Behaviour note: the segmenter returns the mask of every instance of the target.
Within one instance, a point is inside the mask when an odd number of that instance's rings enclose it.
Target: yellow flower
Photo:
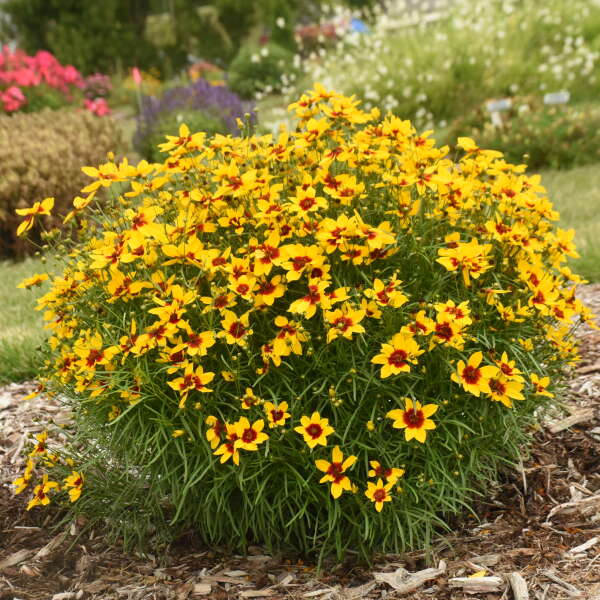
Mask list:
[[[221,435],[226,429],[224,424],[218,419],[214,416],[210,415],[205,420],[205,424],[210,425],[206,432],[206,438],[210,445],[213,450],[218,446],[221,440]]]
[[[39,286],[45,281],[49,279],[48,274],[36,274],[31,277],[25,279],[18,284],[16,288],[27,288],[35,286]]]
[[[321,418],[319,412],[315,411],[310,418],[306,416],[301,416],[301,426],[294,428],[295,431],[303,436],[304,440],[311,449],[318,445],[327,446],[327,436],[334,433],[334,429],[330,426],[327,418]]]
[[[251,424],[246,417],[243,417],[234,425],[237,438],[234,442],[234,448],[237,449],[241,448],[250,451],[256,451],[258,448],[258,444],[260,444],[267,440],[269,436],[262,432],[264,425],[264,420],[260,419]]]
[[[368,472],[368,477],[383,477],[388,483],[395,484],[399,478],[403,476],[406,470],[399,468],[385,468],[377,461],[369,461],[371,468]]]
[[[63,489],[68,490],[69,496],[71,502],[75,502],[81,495],[84,479],[83,474],[77,471],[73,471],[64,481]]]
[[[50,197],[40,202],[35,202],[32,207],[23,209],[16,209],[15,212],[20,216],[26,216],[25,220],[20,224],[17,230],[17,236],[20,236],[33,227],[34,221],[36,216],[46,215],[50,215],[54,204],[54,198]]]
[[[376,512],[381,512],[385,502],[390,502],[392,498],[390,493],[393,483],[387,483],[384,485],[381,479],[378,479],[376,483],[368,482],[368,487],[364,494],[375,504]]]
[[[405,429],[405,438],[407,442],[414,438],[421,443],[425,443],[427,430],[431,430],[436,428],[435,424],[429,417],[433,415],[438,409],[438,405],[432,404],[423,405],[418,401],[413,402],[410,398],[404,398],[405,409],[395,409],[388,412],[386,417],[394,420],[392,425],[394,428]]]
[[[533,385],[536,394],[552,398],[555,396],[551,393],[546,389],[550,384],[550,377],[540,377],[535,373],[530,375],[531,382]]]
[[[42,483],[38,485],[34,488],[33,495],[27,506],[27,511],[38,505],[48,505],[50,502],[50,498],[48,492],[53,489],[59,490],[59,483],[52,481],[48,481],[48,473],[43,475]]]
[[[345,459],[339,447],[335,446],[332,452],[332,461],[320,460],[315,461],[317,468],[326,474],[320,479],[319,483],[331,482],[331,493],[333,497],[337,499],[342,494],[344,490],[351,491],[351,483],[345,472],[349,468],[356,462],[357,457],[353,455]]]
[[[288,402],[280,402],[277,406],[270,402],[265,402],[263,406],[268,419],[269,427],[272,428],[285,425],[285,422],[291,415],[287,412],[288,408]]]
[[[465,390],[477,396],[481,393],[490,394],[489,380],[498,374],[499,370],[496,366],[487,366],[479,367],[483,357],[483,353],[479,351],[471,355],[466,365],[462,360],[458,362],[456,372],[451,374],[452,381],[461,385]]]
[[[381,352],[370,361],[374,364],[381,364],[382,366],[380,373],[381,377],[384,378],[404,372],[410,372],[410,364],[417,364],[416,356],[423,354],[424,350],[421,350],[411,334],[401,332],[396,334],[389,342],[381,345]]]
[[[225,337],[227,344],[238,345],[244,348],[247,344],[247,337],[253,333],[249,326],[249,311],[238,317],[233,311],[227,310],[222,311],[223,317],[221,324],[223,331],[218,333],[218,337]]]
[[[342,305],[342,308],[331,311],[324,311],[325,320],[331,325],[327,333],[327,341],[328,343],[341,336],[347,339],[351,339],[354,333],[365,333],[365,328],[359,324],[365,315],[365,310],[356,310],[347,302]]]

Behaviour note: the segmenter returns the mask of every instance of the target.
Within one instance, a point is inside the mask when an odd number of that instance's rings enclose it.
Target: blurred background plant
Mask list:
[[[144,96],[141,100],[141,107],[133,140],[133,145],[140,155],[152,161],[163,161],[165,157],[156,146],[165,141],[165,135],[176,135],[181,124],[185,123],[192,131],[205,131],[211,135],[217,133],[225,134],[238,132],[237,119],[243,119],[247,112],[252,122],[256,119],[249,103],[243,102],[240,97],[223,85],[215,85],[204,79],[199,79],[186,86],[179,86],[166,90],[160,97]]]

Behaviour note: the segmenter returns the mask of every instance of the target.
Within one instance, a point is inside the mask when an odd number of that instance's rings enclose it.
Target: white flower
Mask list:
[[[278,17],[276,20],[276,25],[280,28],[284,28],[285,26],[285,19],[282,17]]]
[[[264,46],[263,46],[260,51],[261,56],[266,57],[269,55],[269,51],[268,47]]]
[[[260,56],[257,54],[252,54],[251,57],[251,62],[254,63],[259,63],[260,61]]]

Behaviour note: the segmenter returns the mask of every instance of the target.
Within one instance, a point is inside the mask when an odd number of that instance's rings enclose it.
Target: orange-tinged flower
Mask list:
[[[389,411],[386,415],[387,418],[393,419],[392,427],[405,430],[405,438],[407,442],[414,438],[421,443],[425,443],[427,430],[432,430],[436,428],[435,424],[429,417],[433,415],[438,409],[438,405],[432,404],[423,405],[418,401],[413,402],[411,398],[404,398],[405,409],[396,409]]]
[[[334,429],[330,426],[327,418],[321,418],[320,413],[315,411],[310,418],[307,416],[301,416],[301,426],[294,428],[295,431],[303,436],[304,440],[311,449],[318,445],[326,446],[327,442],[327,436],[334,433]]]
[[[353,455],[345,459],[339,447],[335,446],[332,452],[332,461],[320,460],[315,461],[317,468],[326,474],[320,479],[319,483],[331,483],[331,493],[334,498],[339,498],[344,490],[351,491],[351,483],[345,472],[349,468],[356,462],[357,457]]]
[[[26,467],[22,475],[14,480],[11,484],[15,486],[14,494],[19,494],[23,492],[28,486],[31,479],[32,474],[35,464],[32,458],[28,458]]]
[[[376,483],[368,482],[368,486],[365,494],[371,501],[375,503],[376,512],[381,512],[385,502],[391,501],[392,497],[390,493],[393,483],[389,482],[384,485],[381,479],[378,479]]]
[[[252,388],[247,387],[244,394],[241,398],[241,408],[245,410],[249,410],[253,407],[263,403],[263,400],[254,394]]]
[[[410,371],[410,365],[417,363],[416,357],[423,354],[424,350],[421,350],[411,334],[405,333],[396,333],[389,342],[381,345],[381,352],[370,361],[374,364],[378,364],[382,365],[380,373],[382,378],[401,373]]]
[[[285,425],[285,422],[291,415],[287,412],[288,408],[288,402],[280,402],[277,406],[270,402],[265,402],[263,406],[268,419],[269,428],[272,428]]]
[[[477,396],[483,393],[490,394],[489,380],[500,372],[496,366],[479,366],[483,358],[483,352],[479,351],[471,355],[466,365],[462,360],[458,362],[456,372],[451,374],[451,380],[462,386],[465,390]]]

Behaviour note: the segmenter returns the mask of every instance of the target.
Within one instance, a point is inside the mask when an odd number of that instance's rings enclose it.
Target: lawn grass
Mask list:
[[[45,273],[46,267],[40,259],[29,259],[20,262],[4,261],[0,262],[0,328],[0,385],[35,378],[43,361],[42,348],[46,333],[42,326],[42,316],[39,311],[35,311],[36,299],[44,293],[48,286],[44,285],[30,289],[17,289],[16,286],[25,278],[37,273]]]
[[[600,282],[600,165],[596,164],[567,170],[550,170],[542,172],[542,182],[548,192],[549,197],[560,214],[560,226],[564,228],[574,228],[576,232],[575,240],[581,258],[572,261],[571,268],[592,282]]]

